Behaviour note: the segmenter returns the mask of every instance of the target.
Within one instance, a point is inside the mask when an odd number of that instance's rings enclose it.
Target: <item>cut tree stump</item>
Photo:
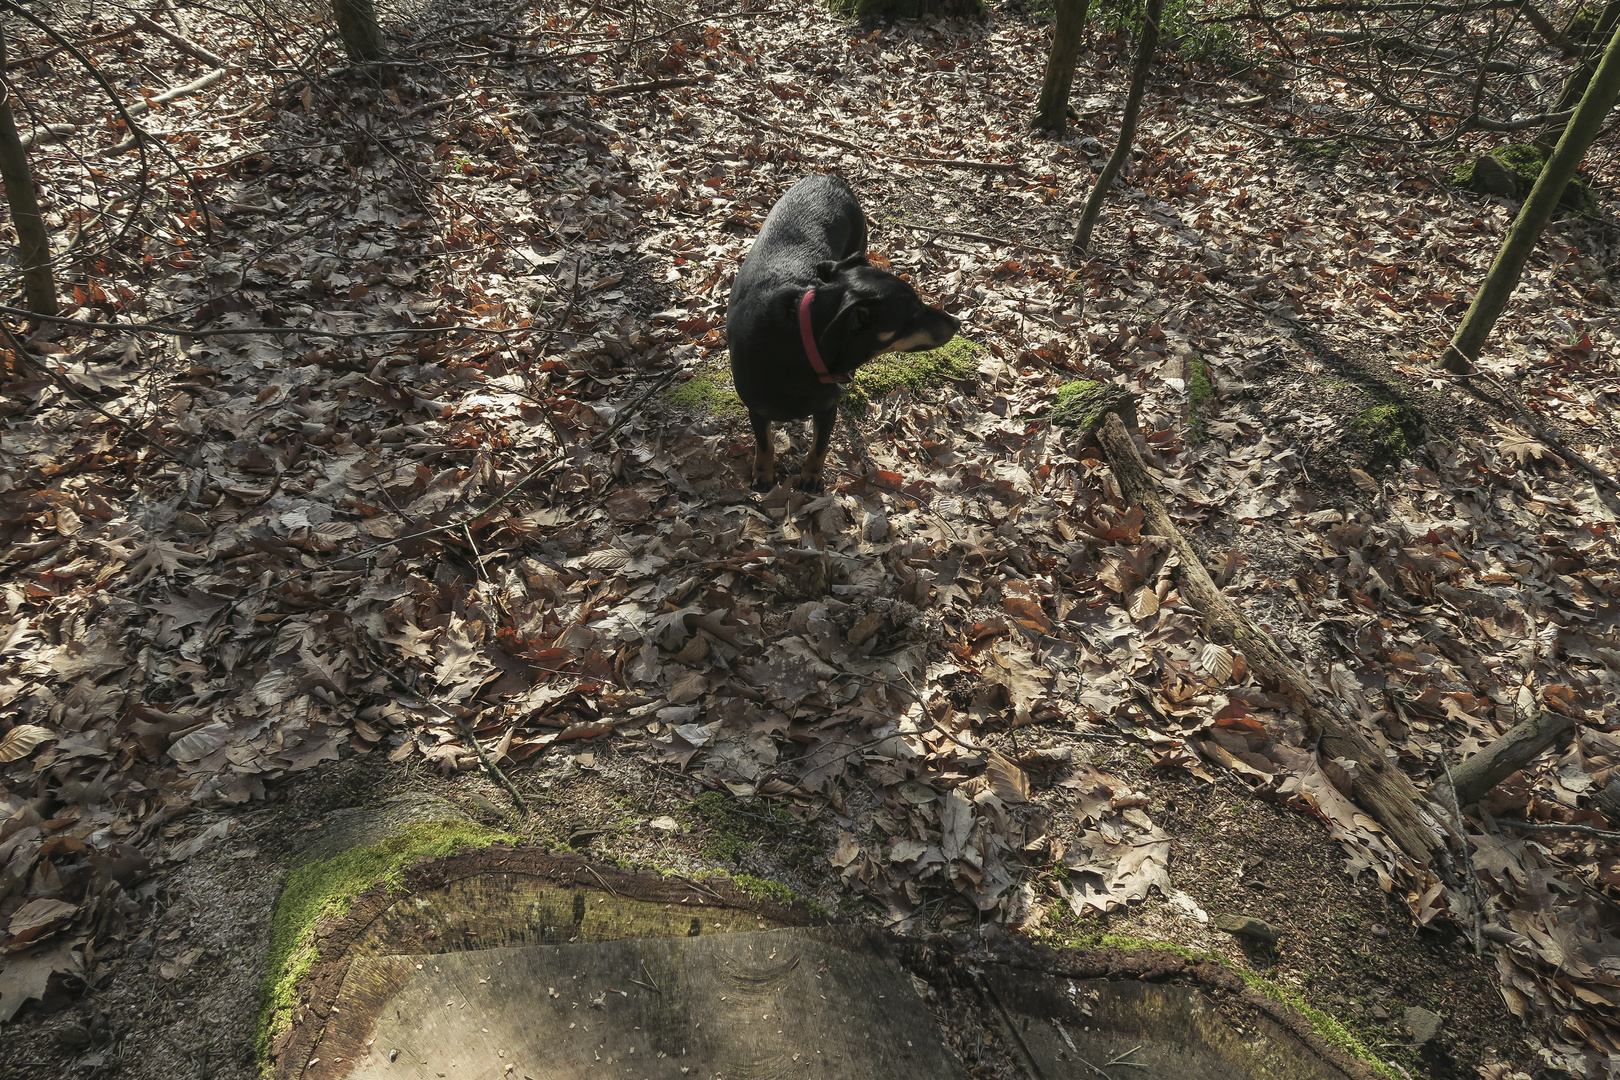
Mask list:
[[[1168,540],[1180,563],[1178,582],[1183,595],[1202,615],[1209,638],[1239,648],[1250,668],[1294,697],[1313,734],[1321,757],[1355,762],[1350,796],[1379,822],[1408,856],[1425,867],[1446,850],[1447,831],[1426,809],[1413,781],[1387,761],[1372,740],[1359,730],[1345,705],[1315,687],[1299,668],[1281,652],[1272,637],[1224,597],[1191,545],[1170,518],[1159,491],[1120,413],[1134,417],[1134,400],[1120,388],[1098,382],[1067,395],[1053,412],[1052,423],[1091,432],[1104,451],[1124,498],[1143,508],[1146,531]]]
[[[680,1080],[755,1077],[789,1080],[967,1080],[967,1063],[1010,1080],[1091,1080],[1107,1065],[1147,1080],[1371,1080],[1366,1066],[1335,1051],[1301,1016],[1250,988],[1233,971],[1159,950],[1052,950],[1011,939],[899,937],[868,926],[827,925],[803,902],[777,903],[720,878],[697,881],[625,870],[532,849],[493,846],[398,866],[308,929],[318,951],[290,986],[290,1024],[267,1045],[266,1072],[282,1080]],[[477,829],[435,799],[345,813],[322,835],[309,867],[377,867],[376,852],[413,851],[446,829]]]

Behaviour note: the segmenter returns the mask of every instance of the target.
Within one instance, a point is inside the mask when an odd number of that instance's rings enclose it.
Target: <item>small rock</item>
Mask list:
[[[1380,939],[1387,939],[1389,936],[1389,930],[1380,924],[1374,924],[1370,929],[1371,936]]]
[[[885,540],[889,533],[889,519],[881,509],[868,509],[863,518],[863,540],[874,543],[879,543]]]
[[[1382,1021],[1387,1021],[1390,1017],[1389,1012],[1381,1005],[1376,1003],[1371,1006],[1370,1013],[1375,1020]]]
[[[1257,918],[1238,915],[1216,915],[1213,919],[1213,925],[1221,930],[1269,945],[1275,945],[1282,935],[1280,930]]]
[[[1518,197],[1522,182],[1518,176],[1493,155],[1485,154],[1475,159],[1469,186],[1480,193],[1512,198]]]
[[[89,1046],[92,1040],[90,1031],[86,1027],[76,1023],[71,1023],[60,1028],[54,1033],[59,1044],[68,1049],[82,1049]]]
[[[1444,1018],[1433,1012],[1420,1007],[1413,1006],[1405,1008],[1404,1017],[1404,1024],[1413,1037],[1413,1043],[1420,1046],[1428,1044],[1437,1036],[1444,1022]]]

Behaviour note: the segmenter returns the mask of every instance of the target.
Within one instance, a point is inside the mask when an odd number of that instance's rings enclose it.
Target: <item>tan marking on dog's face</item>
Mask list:
[[[877,337],[880,342],[888,342],[895,338],[897,332],[891,331],[883,331],[878,333]]]
[[[909,351],[919,346],[934,348],[944,343],[936,341],[932,335],[926,332],[918,332],[895,341],[882,351],[889,353]]]

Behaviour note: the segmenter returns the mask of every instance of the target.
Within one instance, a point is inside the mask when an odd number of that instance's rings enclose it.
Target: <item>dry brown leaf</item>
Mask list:
[[[42,743],[56,737],[49,729],[37,725],[23,724],[13,728],[0,738],[0,763],[4,763],[19,760],[27,756]]]
[[[1142,586],[1133,596],[1130,603],[1129,612],[1133,621],[1140,621],[1157,614],[1159,610],[1159,601],[1155,590],[1150,586]]]
[[[995,795],[1005,803],[1020,803],[1027,802],[1029,797],[1029,786],[1028,777],[1022,769],[998,753],[992,752],[989,759],[986,776]]]
[[[1363,491],[1373,494],[1377,493],[1381,490],[1378,481],[1365,471],[1358,468],[1353,467],[1348,470],[1356,486]]]
[[[1218,683],[1226,681],[1232,674],[1234,658],[1231,648],[1215,643],[1206,644],[1199,657],[1199,666],[1210,680]]]

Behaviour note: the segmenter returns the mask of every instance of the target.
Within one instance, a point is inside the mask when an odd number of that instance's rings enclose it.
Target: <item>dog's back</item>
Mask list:
[[[727,316],[752,294],[773,292],[783,287],[796,286],[801,290],[815,281],[815,266],[825,260],[838,261],[866,250],[867,234],[866,221],[852,189],[843,178],[830,174],[814,174],[798,182],[773,206],[733,285]]]

